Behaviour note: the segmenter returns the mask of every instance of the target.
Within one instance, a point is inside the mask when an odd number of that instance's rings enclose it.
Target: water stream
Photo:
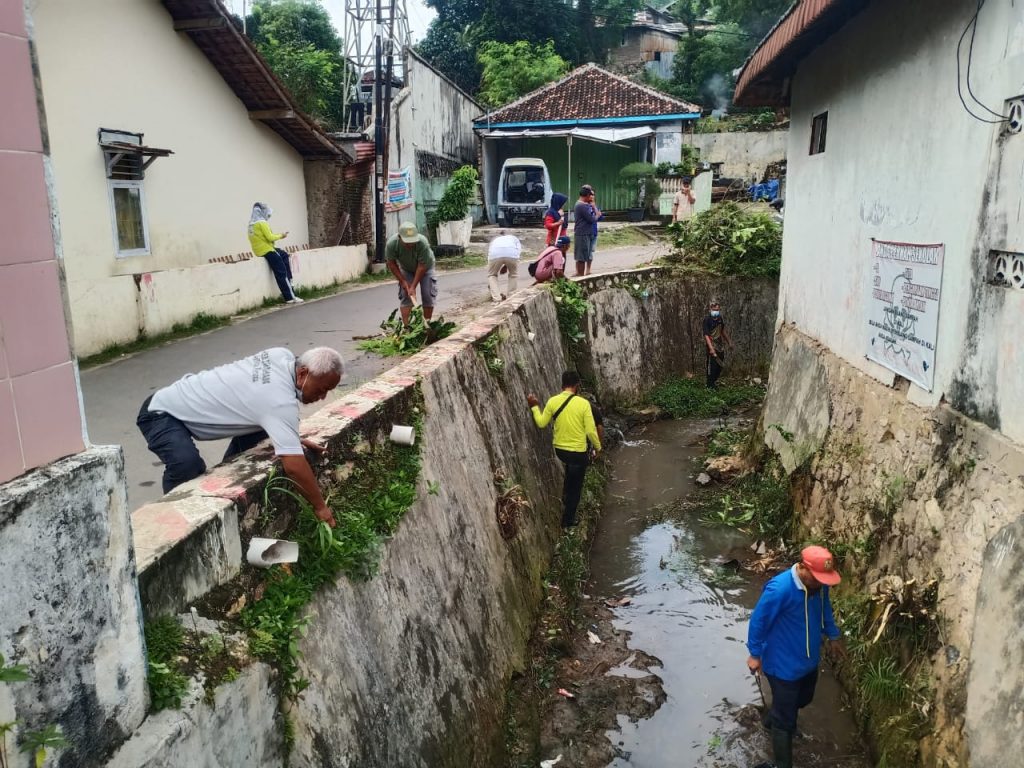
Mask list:
[[[694,479],[702,449],[697,441],[716,425],[705,421],[662,421],[633,432],[612,454],[613,474],[591,557],[591,588],[593,594],[608,597],[629,596],[631,604],[616,609],[615,628],[631,632],[630,647],[658,657],[664,666],[651,670],[663,679],[667,700],[652,718],[633,723],[620,716],[619,731],[608,734],[624,755],[610,764],[614,768],[745,768],[771,758],[769,740],[757,724],[752,706],[762,703],[755,680],[746,670],[746,632],[749,615],[759,596],[763,580],[746,571],[724,568],[717,564],[750,556],[750,537],[728,528],[706,526],[677,502],[695,492]],[[869,764],[862,756],[852,715],[844,709],[840,689],[824,664],[815,699],[800,715],[796,765],[863,768]],[[625,666],[608,674],[637,674]]]

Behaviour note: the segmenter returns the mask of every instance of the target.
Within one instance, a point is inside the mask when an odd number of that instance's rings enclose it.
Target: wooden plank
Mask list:
[[[274,120],[293,119],[297,116],[294,111],[289,109],[272,109],[268,110],[257,110],[248,112],[251,120]]]
[[[175,31],[188,32],[199,32],[219,29],[225,27],[226,21],[223,17],[217,16],[216,17],[198,18],[175,20],[173,24]]]

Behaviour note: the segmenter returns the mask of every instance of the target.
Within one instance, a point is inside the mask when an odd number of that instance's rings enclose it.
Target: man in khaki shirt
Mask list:
[[[672,218],[673,222],[684,221],[692,217],[695,201],[695,196],[691,187],[691,179],[688,177],[683,179],[683,187],[675,195],[673,199],[672,210]]]

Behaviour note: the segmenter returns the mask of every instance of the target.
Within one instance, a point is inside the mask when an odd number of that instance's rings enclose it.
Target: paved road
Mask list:
[[[375,334],[381,321],[397,304],[397,287],[391,282],[348,291],[315,301],[274,310],[195,337],[171,343],[82,372],[81,379],[89,437],[93,444],[120,444],[124,447],[130,509],[162,496],[160,481],[163,466],[148,449],[134,422],[142,401],[156,390],[190,372],[195,372],[244,357],[268,347],[285,346],[298,353],[314,346],[332,346],[345,356],[347,373],[340,390],[328,397],[328,401],[378,375],[395,364],[395,358],[386,359],[358,350],[352,337]],[[439,274],[439,298],[437,312],[464,321],[488,309],[485,268]],[[641,265],[662,254],[663,245],[607,249],[597,254],[595,272],[609,271]],[[200,449],[209,466],[219,462],[228,441],[200,442]],[[304,415],[322,407],[322,403],[304,408]],[[529,275],[520,276],[520,285],[530,285]]]

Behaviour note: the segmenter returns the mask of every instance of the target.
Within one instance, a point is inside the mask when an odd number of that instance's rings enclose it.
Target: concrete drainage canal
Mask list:
[[[760,724],[762,697],[746,666],[747,623],[768,575],[785,562],[751,550],[752,535],[717,521],[702,506],[710,496],[694,482],[705,456],[707,437],[721,422],[673,419],[636,427],[608,455],[610,470],[605,501],[590,552],[590,576],[583,599],[583,619],[589,626],[570,654],[582,657],[557,664],[549,684],[560,691],[541,730],[541,759],[562,761],[546,765],[664,768],[683,766],[743,768],[771,760],[770,738]],[[795,750],[796,765],[868,767],[854,721],[828,664],[823,663],[814,702],[801,712]],[[771,696],[764,680],[764,696]]]

